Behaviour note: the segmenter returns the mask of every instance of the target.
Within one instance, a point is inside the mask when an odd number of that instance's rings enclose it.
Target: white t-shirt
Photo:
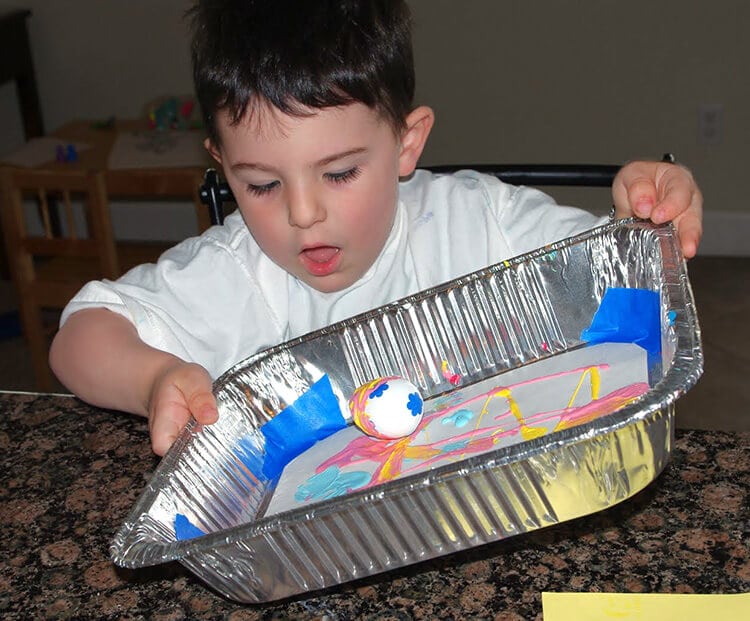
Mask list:
[[[105,307],[129,319],[137,328],[140,338],[149,345],[205,367],[214,378],[241,360],[265,348],[575,234],[602,223],[602,219],[579,209],[557,206],[551,198],[536,189],[506,185],[494,177],[467,170],[451,175],[436,175],[420,170],[409,180],[400,184],[399,200],[393,229],[378,259],[358,282],[341,292],[321,293],[292,276],[261,252],[238,212],[229,216],[222,227],[213,227],[200,236],[185,240],[163,254],[157,263],[138,266],[114,282],[105,280],[88,283],[64,309],[61,326],[72,313],[86,308]]]

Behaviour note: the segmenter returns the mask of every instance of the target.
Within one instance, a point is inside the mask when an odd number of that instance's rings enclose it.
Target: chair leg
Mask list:
[[[51,392],[54,387],[54,379],[48,361],[49,346],[44,327],[41,310],[38,306],[29,300],[21,298],[19,302],[19,313],[23,327],[24,335],[30,351],[35,380],[36,389],[41,392]]]
[[[55,388],[54,376],[49,366],[48,357],[49,348],[45,339],[41,344],[34,343],[31,347],[35,381],[37,391],[42,392],[52,392]]]

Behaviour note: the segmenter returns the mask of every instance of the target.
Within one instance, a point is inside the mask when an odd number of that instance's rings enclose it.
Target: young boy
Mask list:
[[[208,132],[207,149],[221,165],[240,207],[224,224],[174,247],[155,264],[140,266],[115,282],[90,282],[67,306],[49,356],[52,369],[66,386],[89,403],[148,416],[153,450],[164,455],[191,416],[206,425],[219,416],[211,391],[212,378],[256,351],[597,225],[602,220],[578,210],[556,206],[550,198],[534,189],[513,187],[474,172],[437,176],[414,170],[435,119],[430,107],[412,107],[414,79],[408,10],[404,0],[256,0],[204,0],[192,8],[194,77]],[[655,161],[625,165],[613,185],[617,217],[636,215],[659,222],[675,220],[685,255],[694,255],[701,233],[701,196],[688,170]]]

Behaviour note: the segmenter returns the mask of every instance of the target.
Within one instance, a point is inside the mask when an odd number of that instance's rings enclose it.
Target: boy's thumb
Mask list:
[[[218,411],[215,399],[210,389],[208,390],[198,391],[193,394],[188,401],[188,405],[190,412],[197,422],[203,424],[210,424],[218,421]]]

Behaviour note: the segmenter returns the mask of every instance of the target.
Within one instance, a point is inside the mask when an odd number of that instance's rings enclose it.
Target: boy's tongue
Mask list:
[[[321,246],[304,250],[303,253],[311,262],[324,264],[331,260],[339,250],[337,247],[327,246]]]

